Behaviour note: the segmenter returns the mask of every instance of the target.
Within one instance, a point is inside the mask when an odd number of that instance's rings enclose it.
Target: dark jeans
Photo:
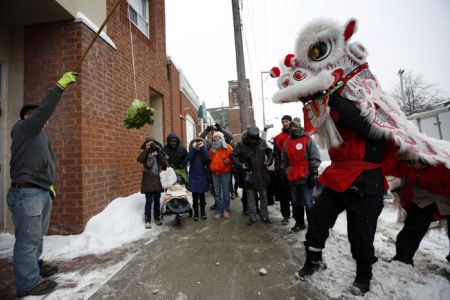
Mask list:
[[[312,199],[313,189],[305,183],[303,184],[290,185],[291,196],[293,200],[293,216],[296,222],[304,225],[304,212],[306,209],[307,217],[309,219],[309,211],[313,204]]]
[[[345,210],[347,214],[347,227],[348,237],[351,247],[352,257],[359,262],[371,264],[375,263],[377,259],[374,254],[373,242],[377,225],[377,220],[383,208],[383,195],[363,195],[350,192],[339,193],[328,188],[325,186],[317,201],[311,208],[308,228],[306,236],[305,246],[310,246],[322,249],[325,247],[325,243],[329,235],[329,231],[334,225],[339,214]]]
[[[242,196],[241,200],[243,209],[243,212],[248,212],[247,197],[247,189],[245,188],[243,188]],[[256,193],[255,198],[255,203],[257,211],[259,210],[259,197],[258,193]]]
[[[153,202],[154,215],[154,219],[159,219],[160,217],[160,199],[161,193],[159,192],[147,192],[149,193],[145,193],[146,200],[145,207],[145,216],[149,218],[151,218],[152,204]]]
[[[408,211],[404,227],[399,233],[396,240],[396,254],[400,257],[408,258],[412,259],[429,227],[432,221],[432,217],[437,208],[435,203],[431,204],[426,207],[422,209],[413,202],[411,209]]]

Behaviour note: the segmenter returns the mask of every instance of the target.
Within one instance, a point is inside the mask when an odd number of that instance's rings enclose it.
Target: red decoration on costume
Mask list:
[[[289,54],[285,56],[284,62],[285,66],[290,67],[296,67],[298,65],[298,61],[297,60],[293,54]]]
[[[273,67],[270,72],[270,75],[272,78],[276,78],[280,76],[281,72],[281,70],[277,67]]]
[[[356,25],[356,21],[355,19],[351,19],[347,24],[347,25],[344,32],[344,40],[346,41],[352,36],[355,31]]]

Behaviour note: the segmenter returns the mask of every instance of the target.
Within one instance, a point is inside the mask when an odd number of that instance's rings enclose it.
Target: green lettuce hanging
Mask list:
[[[135,99],[132,103],[128,109],[126,117],[124,120],[124,125],[126,129],[136,128],[138,129],[142,127],[146,124],[152,125],[154,122],[154,114],[155,110],[149,107],[145,102]]]

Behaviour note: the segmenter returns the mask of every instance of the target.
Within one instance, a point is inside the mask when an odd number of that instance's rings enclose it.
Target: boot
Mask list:
[[[308,246],[306,249],[306,260],[302,268],[295,274],[297,279],[304,281],[308,277],[310,276],[320,269],[326,269],[326,264],[323,262],[322,257],[322,251],[312,251],[308,249]]]
[[[194,216],[193,220],[196,221],[200,220],[199,219],[199,210],[198,203],[195,203],[193,209],[194,207]]]
[[[146,215],[145,218],[145,227],[146,229],[150,229],[151,227],[151,217]]]
[[[54,280],[45,279],[35,286],[29,290],[23,293],[19,293],[15,295],[19,298],[21,298],[27,296],[35,296],[47,294],[51,292],[56,288],[57,284]]]
[[[39,259],[38,263],[40,271],[40,275],[43,277],[48,277],[55,274],[59,271],[59,269],[58,267],[53,265],[45,264],[44,263],[42,259]]]
[[[198,196],[199,198],[198,194],[197,197],[194,197],[194,201],[193,202],[192,207],[194,210],[194,221],[198,221]]]
[[[412,258],[404,255],[395,254],[395,255],[391,260],[391,261],[395,260],[414,267],[414,262]]]
[[[391,262],[394,261],[398,261],[403,263],[406,264],[410,265],[414,267],[413,259],[409,257],[402,255],[397,254],[392,258]]]
[[[358,296],[362,296],[369,291],[370,287],[370,281],[372,277],[372,265],[368,263],[357,262],[356,276],[351,288],[351,290],[352,294]]]
[[[200,214],[202,219],[204,220],[208,219],[207,218],[205,210],[205,204],[201,204],[200,209]]]

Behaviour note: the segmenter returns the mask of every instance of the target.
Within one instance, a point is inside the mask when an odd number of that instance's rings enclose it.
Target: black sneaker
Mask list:
[[[267,224],[272,224],[272,220],[271,222],[270,218],[265,218],[261,220],[263,221],[262,222],[266,223]]]
[[[163,224],[161,220],[160,219],[156,219],[155,217],[154,223],[157,225],[162,225]]]
[[[40,275],[43,277],[48,277],[55,274],[59,271],[59,268],[56,266],[45,264],[44,264],[43,260],[40,259],[38,262],[40,271]]]
[[[193,221],[198,221],[199,219],[199,217],[198,216],[194,216]]]
[[[255,219],[249,219],[247,223],[247,225],[251,226],[252,225],[257,222],[256,221]]]
[[[46,279],[41,282],[29,290],[21,294],[17,294],[16,296],[20,298],[22,297],[29,296],[34,295],[32,296],[38,295],[42,295],[47,294],[53,291],[57,285],[56,281]]]
[[[305,229],[307,227],[303,224],[300,224],[296,223],[290,230],[291,232],[296,233],[301,231]]]
[[[282,222],[280,223],[283,225],[288,225],[289,223],[289,218],[283,218]]]

